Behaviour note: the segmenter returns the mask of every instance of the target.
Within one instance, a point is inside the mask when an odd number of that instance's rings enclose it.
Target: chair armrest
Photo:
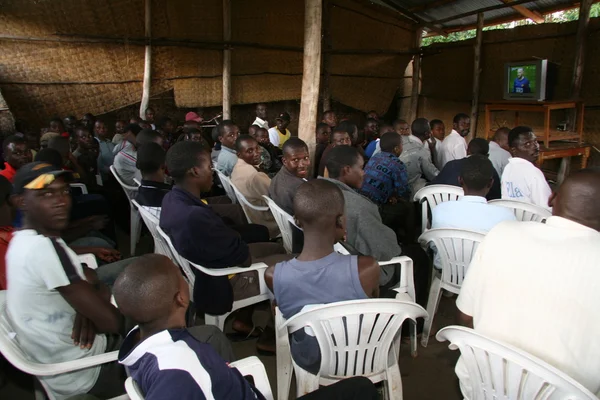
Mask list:
[[[60,363],[50,364],[30,363],[24,368],[18,368],[27,373],[36,376],[52,376],[97,366],[107,363],[116,361],[118,358],[118,351],[112,351],[114,352],[105,353],[72,361],[68,361]]]
[[[252,271],[256,271],[265,270],[268,266],[264,263],[255,263],[248,267],[234,267],[219,269],[211,269],[204,267],[198,265],[188,261],[191,266],[199,270],[208,275],[213,276],[224,276],[241,273]]]
[[[379,266],[385,265],[396,264],[400,264],[401,266],[400,283],[391,289],[399,293],[407,293],[411,297],[413,301],[416,301],[416,296],[414,283],[413,266],[413,260],[406,256],[399,256],[395,257],[388,261],[379,262]]]
[[[88,266],[87,267],[95,271],[98,267],[97,261],[95,257],[92,253],[87,253],[85,254],[78,255],[78,256],[80,263],[84,263]]]

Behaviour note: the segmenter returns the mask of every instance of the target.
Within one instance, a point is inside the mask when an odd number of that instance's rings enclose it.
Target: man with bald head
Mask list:
[[[510,129],[506,127],[500,127],[495,133],[489,144],[489,158],[498,174],[501,178],[503,172],[511,157],[509,150],[508,139]]]
[[[600,304],[600,270],[597,265],[600,257],[600,171],[589,169],[573,173],[549,199],[554,213],[544,224],[536,222],[504,222],[492,229],[480,245],[470,265],[456,304],[459,310],[459,320],[464,325],[473,327],[477,332],[517,347],[549,363],[570,376],[596,394],[600,395],[600,379],[597,373],[600,368],[600,347],[591,339],[600,335],[600,320],[597,315]],[[470,398],[469,375],[460,360],[456,368],[464,398]]]

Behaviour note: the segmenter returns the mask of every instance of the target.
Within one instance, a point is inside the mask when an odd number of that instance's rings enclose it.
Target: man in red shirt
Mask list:
[[[4,169],[0,171],[0,175],[5,177],[10,183],[12,183],[17,170],[26,164],[32,162],[32,153],[24,137],[19,135],[11,135],[4,140],[3,144],[4,160],[5,160]]]

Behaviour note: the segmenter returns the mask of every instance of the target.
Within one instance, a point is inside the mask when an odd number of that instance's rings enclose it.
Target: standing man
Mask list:
[[[320,164],[321,159],[325,151],[329,144],[331,135],[332,129],[326,122],[322,122],[317,124],[316,131],[316,145],[314,161],[313,163],[314,167],[313,178],[317,177],[319,173],[318,168]]]
[[[9,182],[13,183],[16,172],[24,165],[32,161],[32,154],[25,139],[19,135],[11,135],[5,139],[3,143],[4,159],[4,169],[0,171],[0,175],[4,176]]]
[[[256,125],[263,128],[268,130],[269,129],[269,125],[267,119],[267,105],[264,103],[260,103],[256,105],[255,114],[256,112],[256,118],[252,124],[250,125]]]
[[[276,127],[268,129],[269,137],[270,142],[275,146],[282,148],[284,143],[291,137],[291,133],[287,128],[291,122],[291,118],[288,112],[282,112],[276,119]]]
[[[347,131],[337,126],[330,138],[331,142],[327,148],[324,151],[318,166],[318,176],[325,176],[325,173],[328,156],[332,149],[338,146],[346,145],[347,146],[351,146],[351,138]]]
[[[310,160],[308,146],[303,140],[294,137],[287,141],[283,147],[283,167],[272,180],[269,189],[269,197],[288,214],[293,215],[293,201],[296,191],[301,184],[307,180],[310,167]]]
[[[453,120],[453,131],[446,137],[442,143],[441,154],[441,169],[449,161],[457,159],[461,159],[467,156],[467,144],[464,138],[470,133],[470,117],[464,113],[460,113],[455,116]]]
[[[508,139],[510,150],[512,157],[504,170],[501,180],[501,184],[502,198],[516,200],[531,203],[550,210],[548,200],[552,192],[548,184],[542,171],[535,165],[539,155],[539,144],[535,135],[530,127],[523,126],[519,126],[510,131]]]
[[[424,118],[418,118],[412,123],[411,128],[413,134],[410,136],[403,136],[403,151],[399,158],[405,165],[407,170],[409,183],[411,190],[410,198],[412,198],[416,192],[426,185],[427,181],[433,180],[439,173],[438,169],[436,168],[431,159],[430,154],[425,148],[424,143],[431,137],[431,130],[428,120]]]
[[[442,144],[445,137],[445,127],[444,122],[438,119],[433,119],[435,120],[430,121],[431,133],[431,137],[428,141],[429,145],[425,148],[430,151],[432,160],[438,169],[441,170],[442,168],[441,164]]]
[[[378,122],[376,119],[370,118],[366,121],[363,131],[364,131],[364,137],[366,141],[367,145],[368,144],[379,137],[379,129]]]
[[[154,124],[155,120],[155,112],[152,107],[148,107],[145,111],[145,121],[150,125],[153,130],[156,130],[156,125]]]
[[[238,160],[235,148],[236,141],[240,134],[239,129],[231,120],[223,120],[218,127],[218,140],[221,145],[221,149],[218,154],[217,163],[217,169],[225,175],[229,177],[231,174]]]
[[[508,144],[508,136],[511,129],[504,127],[500,127],[495,133],[492,139],[489,143],[489,158],[498,174],[501,177],[505,168],[511,157]]]

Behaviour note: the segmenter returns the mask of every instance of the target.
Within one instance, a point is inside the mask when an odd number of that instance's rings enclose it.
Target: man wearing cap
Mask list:
[[[275,146],[282,148],[284,143],[291,137],[291,132],[286,128],[289,126],[291,119],[290,115],[286,112],[282,112],[276,119],[276,127],[268,129],[270,142]]]
[[[191,121],[195,122],[200,123],[204,120],[203,119],[200,115],[195,112],[188,112],[185,116],[185,122]]]
[[[23,213],[23,229],[15,232],[10,242],[6,256],[8,287],[6,298],[6,313],[19,340],[19,345],[34,361],[45,364],[77,360],[111,351],[118,350],[123,326],[123,319],[119,312],[110,302],[110,289],[101,282],[101,275],[106,266],[95,271],[82,264],[76,254],[60,237],[61,233],[68,225],[71,202],[68,182],[72,173],[41,162],[25,164],[17,173],[14,182],[15,202]],[[101,398],[109,398],[120,395],[123,391],[123,372],[115,362],[65,374],[41,378],[54,397],[65,398],[85,393]]]

